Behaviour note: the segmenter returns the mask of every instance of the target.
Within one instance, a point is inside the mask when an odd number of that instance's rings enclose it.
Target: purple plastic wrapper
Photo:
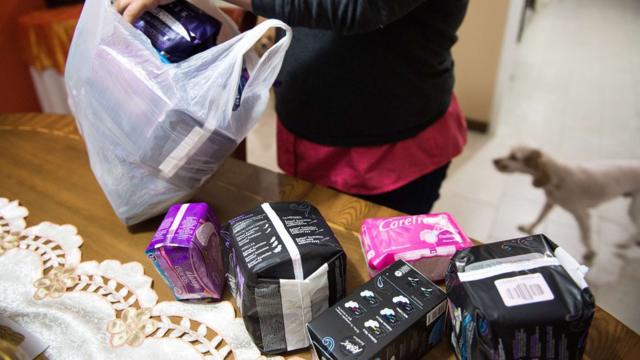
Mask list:
[[[222,25],[219,21],[184,0],[178,0],[146,12],[132,24],[145,34],[162,57],[170,62],[179,62],[216,45],[218,36]]]
[[[163,221],[147,248],[145,252],[172,291],[177,300],[211,299],[220,300],[223,294],[224,280],[224,273],[219,236],[220,223],[205,203],[176,204],[170,208]]]
[[[244,88],[250,77],[250,75],[246,67],[243,67],[242,70],[240,80],[238,86],[236,97],[232,110],[235,111],[240,107],[241,101],[242,93],[244,90]]]

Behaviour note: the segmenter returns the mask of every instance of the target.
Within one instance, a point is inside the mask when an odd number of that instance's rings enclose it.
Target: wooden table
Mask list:
[[[144,254],[144,250],[162,218],[155,218],[130,228],[123,226],[116,217],[91,172],[83,141],[77,132],[73,119],[68,116],[37,114],[0,115],[0,196],[18,200],[30,209],[28,224],[35,224],[46,220],[61,224],[70,223],[75,225],[85,240],[82,248],[83,260],[117,259],[123,262],[136,261],[144,265],[146,274],[154,278],[154,288],[161,301],[174,299],[169,290]],[[347,285],[349,292],[367,280],[368,276],[357,236],[362,219],[369,217],[389,217],[399,213],[305,181],[279,174],[230,158],[196,196],[195,200],[208,202],[220,219],[224,221],[265,201],[290,200],[306,200],[317,206],[337,236],[348,256]],[[590,332],[586,353],[589,359],[609,359],[636,358],[640,352],[640,337],[605,311],[598,307]],[[428,354],[431,359],[455,359],[448,341],[444,341]],[[296,354],[310,359],[307,351]]]

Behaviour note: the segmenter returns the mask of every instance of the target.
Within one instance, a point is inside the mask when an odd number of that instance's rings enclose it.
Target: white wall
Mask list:
[[[497,110],[500,106],[499,100],[509,79],[516,48],[516,39],[521,10],[524,5],[524,0],[493,0],[491,1],[470,1],[466,18],[459,31],[459,42],[453,47],[453,53],[456,64],[456,84],[455,91],[460,101],[463,110],[467,117],[482,122],[490,123],[495,116]]]

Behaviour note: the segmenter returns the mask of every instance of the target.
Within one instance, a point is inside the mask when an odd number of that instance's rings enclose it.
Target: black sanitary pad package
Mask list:
[[[153,170],[158,172],[159,176],[177,186],[189,189],[194,189],[201,185],[208,177],[207,175],[213,174],[224,161],[235,149],[237,145],[234,139],[218,129],[211,131],[204,130],[199,122],[185,112],[177,110],[173,110],[164,114],[164,118],[149,132],[145,141],[145,145],[140,153],[140,162],[148,166]]]
[[[595,304],[593,296],[584,279],[587,269],[576,262],[569,254],[542,234],[478,246],[458,251],[452,259],[446,277],[446,284],[449,300],[449,312],[452,323],[451,340],[459,359],[580,359],[583,354],[590,324],[594,314]]]
[[[346,256],[333,233],[317,209],[306,202],[280,202],[264,204],[229,221],[221,232],[225,245],[223,249],[229,287],[241,312],[246,327],[254,342],[262,352],[272,354],[303,348],[309,345],[305,330],[305,324],[345,296]]]
[[[445,293],[438,287],[405,262],[398,260],[347,297],[309,323],[307,327],[315,358],[324,360],[351,359],[376,359],[385,360],[418,359],[429,350],[440,342],[444,331],[447,305]]]

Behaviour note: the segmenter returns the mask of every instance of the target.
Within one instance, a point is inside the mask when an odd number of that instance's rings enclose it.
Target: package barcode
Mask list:
[[[550,300],[554,298],[550,288],[541,274],[535,273],[509,278],[496,280],[495,284],[506,306],[513,306],[526,304]]]
[[[544,294],[543,290],[541,286],[537,284],[533,284],[529,285],[522,283],[516,285],[513,289],[507,289],[507,294],[508,292],[510,298],[514,299],[521,298],[527,300],[531,300],[535,298]]]
[[[438,305],[438,306],[428,313],[426,317],[426,326],[428,326],[434,321],[442,314],[445,312],[447,306],[447,302],[446,300],[442,302]]]

